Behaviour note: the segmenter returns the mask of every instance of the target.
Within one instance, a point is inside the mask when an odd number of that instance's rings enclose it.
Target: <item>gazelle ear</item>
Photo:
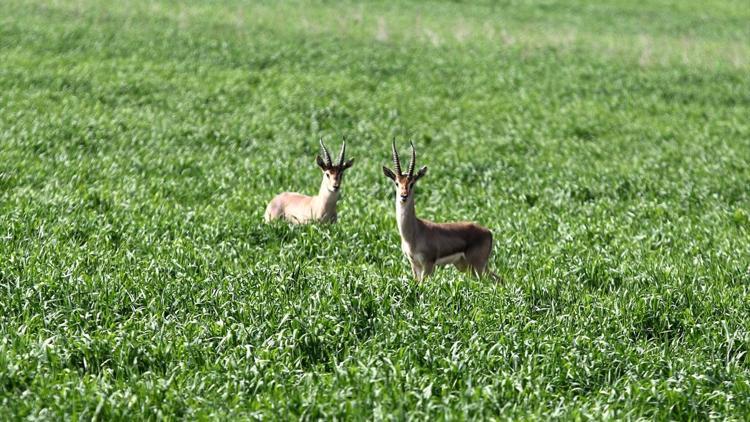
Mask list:
[[[427,166],[423,166],[417,173],[415,180],[417,180],[424,176],[427,172]]]
[[[318,166],[323,170],[326,170],[326,166],[325,162],[322,157],[318,156],[317,157],[316,161]]]
[[[344,163],[342,168],[344,169],[348,169],[348,168],[352,167],[354,160],[355,159],[351,159],[345,162]]]
[[[395,182],[396,178],[395,174],[389,168],[385,166],[382,167],[384,175],[389,178],[393,181]]]

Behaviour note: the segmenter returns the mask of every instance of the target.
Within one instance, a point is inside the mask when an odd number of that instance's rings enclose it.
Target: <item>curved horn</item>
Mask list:
[[[343,139],[343,143],[341,149],[339,157],[339,162],[338,166],[340,167],[344,167],[343,166],[345,158],[346,142],[345,136]]]
[[[322,138],[320,138],[320,143],[326,164],[328,167],[332,167],[332,162],[329,151],[327,149],[322,140]]]
[[[396,147],[395,141],[395,137],[393,138],[392,147],[392,156],[394,165],[396,172],[400,177],[402,174],[399,157],[398,154]]]
[[[410,139],[411,151],[411,158],[408,169],[408,176],[411,177],[413,176],[415,164],[416,164],[416,154],[414,146],[412,141]]]

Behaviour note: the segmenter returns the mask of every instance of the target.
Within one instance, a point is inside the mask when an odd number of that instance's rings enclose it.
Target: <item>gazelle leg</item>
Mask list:
[[[492,249],[492,239],[490,237],[475,248],[468,251],[466,259],[471,268],[471,272],[478,278],[480,278],[485,274]]]
[[[412,270],[414,279],[419,280],[420,280],[421,274],[421,269],[419,265],[415,260],[410,257],[407,257],[410,263]]]
[[[434,272],[435,264],[434,262],[425,262],[427,263],[423,263],[422,270],[421,279],[420,277],[419,281],[423,281],[424,279],[428,277]]]
[[[487,261],[482,257],[478,257],[471,263],[470,270],[471,274],[480,279],[485,272],[487,267]]]
[[[460,259],[454,263],[454,265],[458,270],[462,272],[466,272],[469,268],[469,265],[467,261],[463,258]]]

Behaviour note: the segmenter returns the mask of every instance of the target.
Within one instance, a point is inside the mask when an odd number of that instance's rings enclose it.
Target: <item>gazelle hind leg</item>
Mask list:
[[[264,219],[267,223],[277,219],[282,219],[286,217],[284,215],[286,210],[283,201],[283,193],[273,198],[268,204],[265,211],[264,215]]]
[[[278,206],[275,205],[274,202],[270,202],[272,203],[269,203],[265,211],[264,216],[264,220],[267,224],[268,223],[277,218],[279,214],[279,211]]]
[[[487,266],[492,250],[492,239],[490,236],[489,238],[476,247],[467,251],[467,260],[472,270],[472,272],[476,277],[481,278],[487,271]]]

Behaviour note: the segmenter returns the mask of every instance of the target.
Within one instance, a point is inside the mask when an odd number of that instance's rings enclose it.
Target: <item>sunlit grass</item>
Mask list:
[[[49,418],[344,417],[487,417],[744,418],[749,404],[750,283],[750,90],[747,9],[734,2],[654,2],[636,7],[627,2],[452,3],[344,3],[144,2],[102,3],[88,1],[6,2],[0,15],[0,418]],[[381,174],[394,135],[404,146],[412,138],[418,149],[418,164],[431,168],[416,192],[418,215],[439,221],[469,219],[490,227],[496,240],[492,266],[506,281],[502,284],[473,280],[445,267],[420,286],[413,281],[401,252],[394,217],[392,185]],[[336,226],[262,225],[263,208],[276,193],[287,190],[315,193],[321,179],[314,162],[319,136],[334,144],[345,134],[355,164],[345,179]]]

